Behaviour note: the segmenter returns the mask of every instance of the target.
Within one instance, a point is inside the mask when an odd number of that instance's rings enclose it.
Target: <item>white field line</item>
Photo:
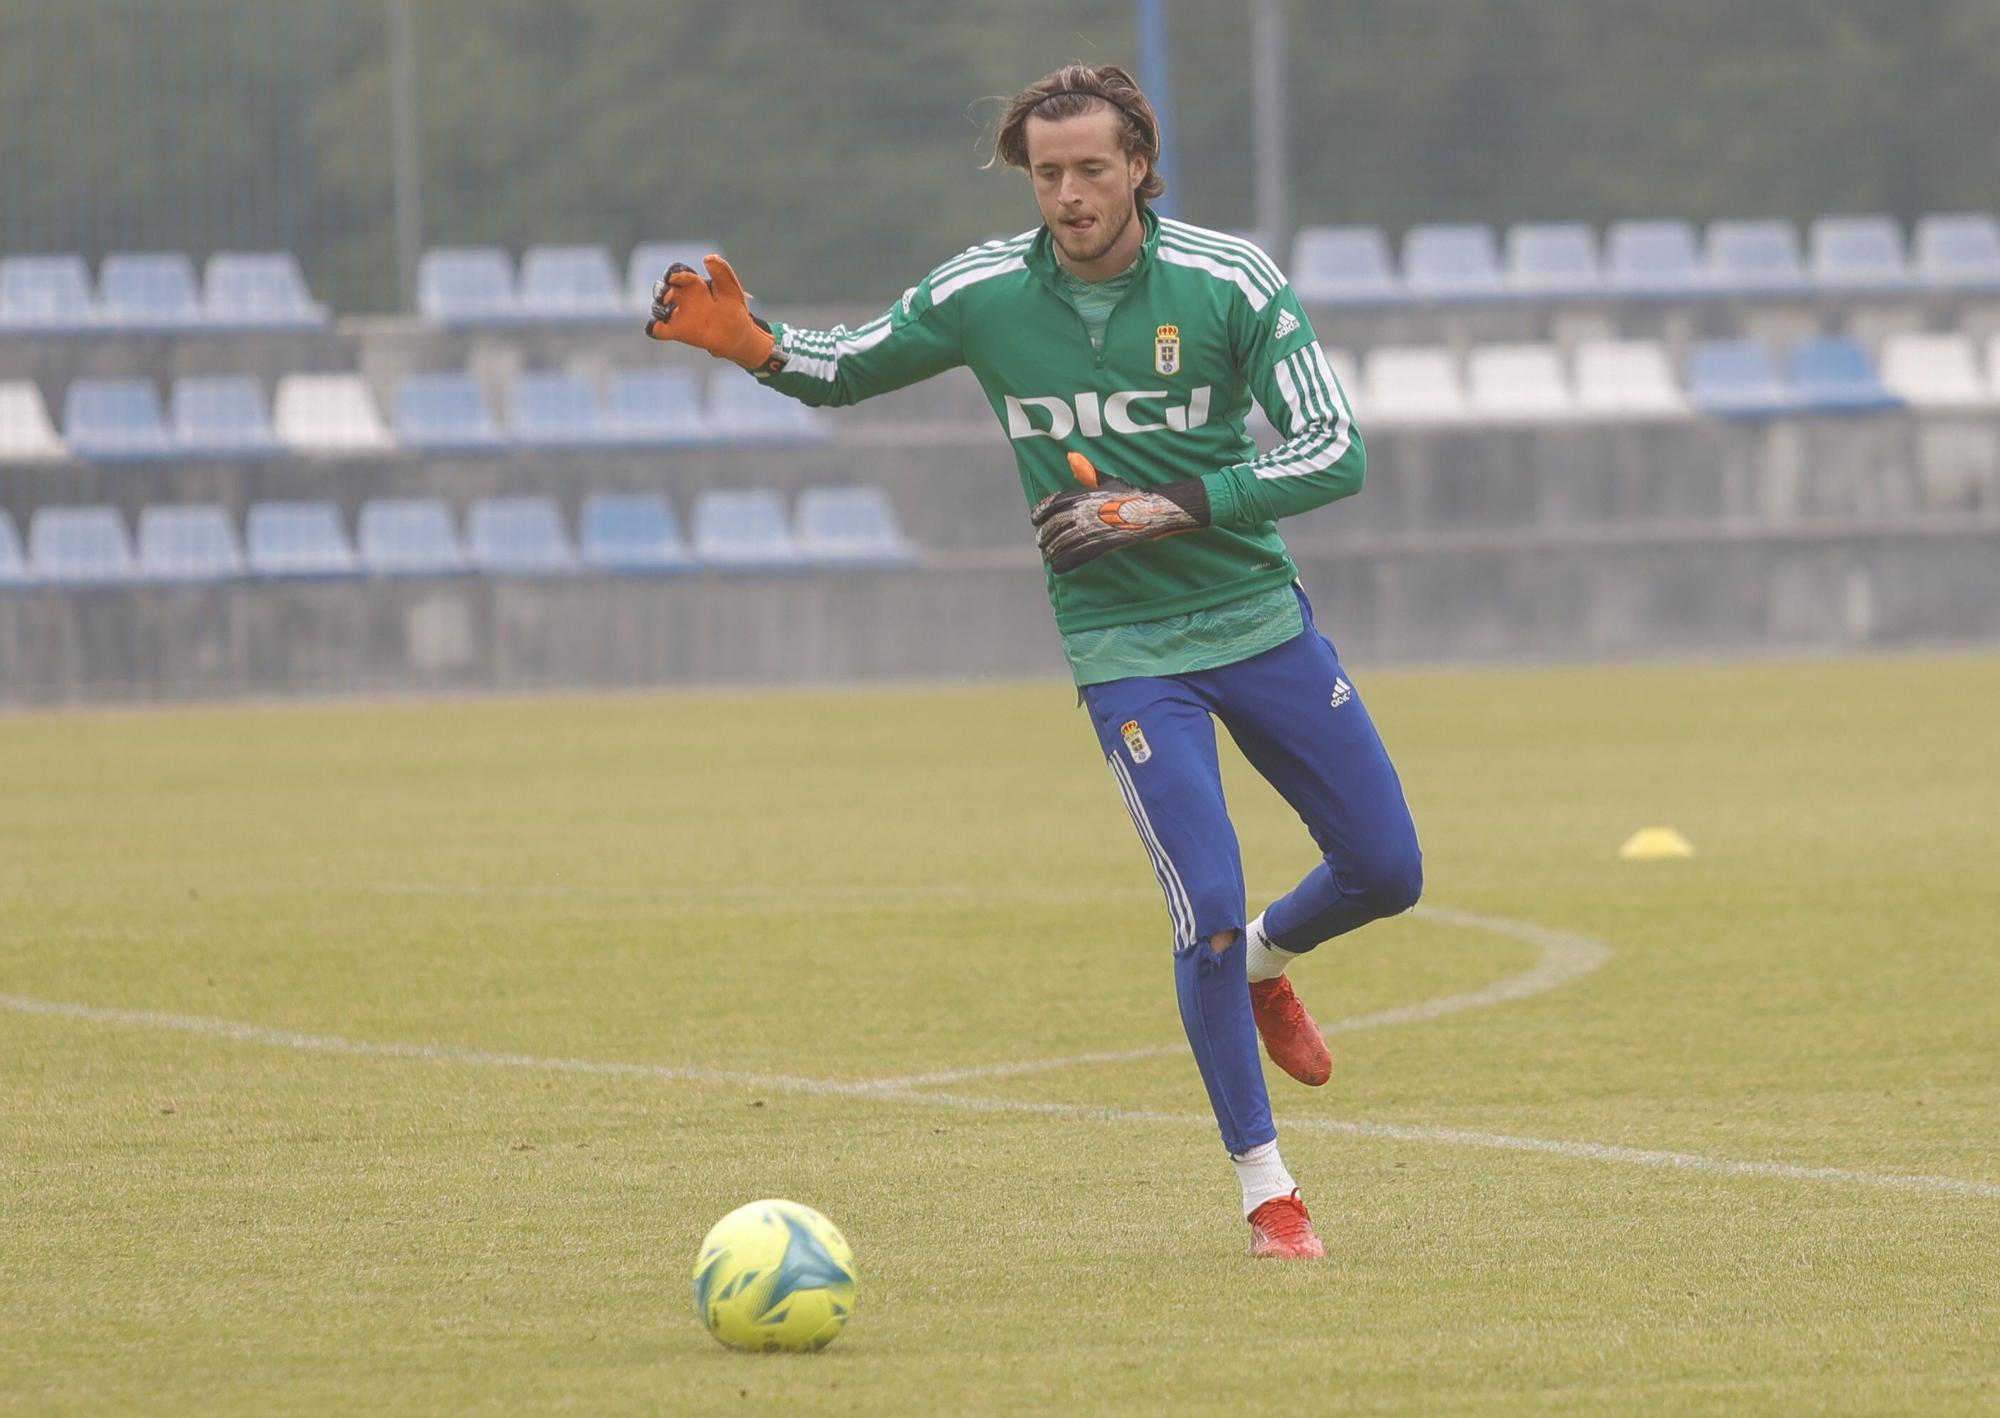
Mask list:
[[[1542,954],[1528,970],[1471,992],[1423,1001],[1366,1015],[1337,1020],[1322,1025],[1323,1036],[1415,1022],[1529,997],[1560,987],[1601,967],[1611,957],[1609,948],[1599,942],[1528,923],[1481,916],[1440,907],[1419,906],[1414,914],[1446,925],[1514,938],[1537,946]],[[878,1080],[878,1086],[886,1090],[919,1088],[971,1080],[1044,1072],[1072,1067],[1132,1061],[1185,1052],[1185,1043],[1175,1043],[1035,1060],[1008,1062]]]
[[[1067,1103],[971,1097],[808,1078],[471,1050],[442,1045],[372,1042],[274,1029],[202,1016],[105,1008],[0,994],[0,1009],[28,1015],[185,1033],[208,1038],[317,1053],[676,1082],[692,1082],[998,1113],[1021,1113],[1102,1122],[1213,1128],[1210,1117]],[[2000,1184],[1940,1176],[1898,1174],[1731,1159],[1595,1143],[1506,1135],[1427,1126],[1321,1119],[1297,1119],[1286,1122],[1288,1128],[1399,1142],[1516,1151],[1736,1177],[1839,1183],[1942,1194],[2000,1198]]]

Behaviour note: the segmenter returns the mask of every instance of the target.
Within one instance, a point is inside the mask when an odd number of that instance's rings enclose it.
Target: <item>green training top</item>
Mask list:
[[[1043,568],[1058,627],[1064,634],[1161,619],[1223,606],[1286,585],[1298,574],[1275,528],[1276,520],[1354,493],[1362,482],[1366,456],[1350,410],[1290,286],[1269,258],[1249,242],[1147,213],[1131,288],[1109,316],[1102,351],[1094,349],[1083,321],[1058,289],[1051,237],[1045,227],[971,249],[932,271],[880,317],[854,330],[817,331],[773,323],[786,367],[757,377],[810,405],[847,405],[965,364],[974,372],[1011,441],[1026,502],[1074,486],[1064,454],[1079,450],[1104,471],[1144,488],[1200,476],[1210,499],[1211,527],[1108,554],[1062,576]],[[1243,423],[1253,396],[1284,440],[1260,456]]]

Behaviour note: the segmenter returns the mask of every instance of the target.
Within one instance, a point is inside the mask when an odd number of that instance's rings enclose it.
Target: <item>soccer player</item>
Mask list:
[[[1282,1071],[1311,1086],[1326,1082],[1332,1065],[1324,1040],[1284,971],[1321,942],[1414,905],[1421,889],[1421,853],[1397,774],[1334,647],[1319,631],[1275,522],[1358,491],[1366,457],[1345,398],[1287,281],[1263,251],[1238,238],[1157,216],[1159,134],[1152,107],[1124,69],[1069,64],[1028,87],[1005,108],[994,160],[1028,171],[1043,222],[1020,236],[975,247],[941,264],[878,318],[855,329],[810,330],[754,317],[730,265],[711,254],[706,277],[678,264],[658,284],[648,335],[697,345],[810,406],[846,405],[964,365],[975,373],[1012,444],[1063,646],[1102,749],[1167,900],[1180,1014],[1241,1189],[1254,1256],[1321,1257],[1324,1249],[1278,1149],[1256,1038]],[[1322,861],[1253,920],[1217,765],[1214,719],[1305,821]],[[1253,396],[1284,440],[1260,456],[1244,425]]]

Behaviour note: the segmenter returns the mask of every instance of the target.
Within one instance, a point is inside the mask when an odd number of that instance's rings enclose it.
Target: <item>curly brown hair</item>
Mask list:
[[[1166,187],[1158,171],[1160,145],[1158,116],[1128,71],[1116,65],[1091,66],[1075,62],[1060,67],[1006,102],[988,167],[995,161],[1025,170],[1029,167],[1026,126],[1029,116],[1055,121],[1083,115],[1105,104],[1121,115],[1119,138],[1125,155],[1144,157],[1148,171],[1135,192],[1141,206],[1164,193]]]

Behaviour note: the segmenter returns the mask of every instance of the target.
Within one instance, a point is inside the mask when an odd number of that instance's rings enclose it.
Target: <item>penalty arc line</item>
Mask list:
[[[1422,1021],[1524,998],[1558,988],[1601,967],[1611,956],[1610,948],[1599,942],[1526,922],[1477,915],[1441,907],[1419,906],[1411,914],[1450,926],[1512,938],[1534,945],[1542,952],[1534,965],[1525,971],[1470,992],[1428,1000],[1327,1023],[1320,1029],[1324,1036]],[[920,1088],[979,1079],[1016,1076],[1079,1066],[1127,1062],[1184,1053],[1186,1046],[1180,1043],[1003,1063],[877,1080],[883,1090]]]

